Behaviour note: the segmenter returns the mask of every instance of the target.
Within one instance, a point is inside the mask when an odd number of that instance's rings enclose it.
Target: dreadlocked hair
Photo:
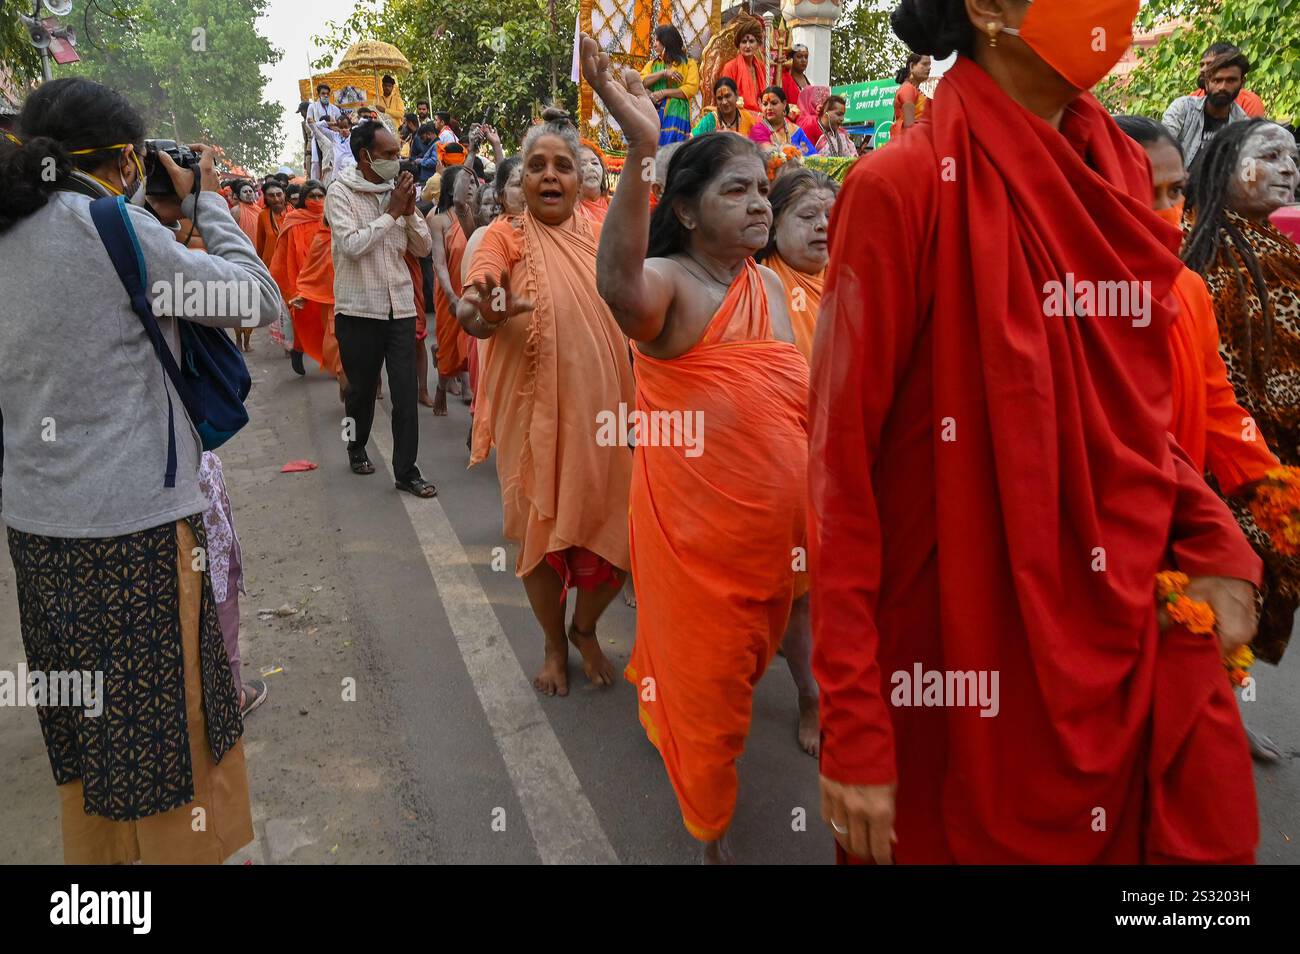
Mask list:
[[[1204,276],[1225,251],[1246,267],[1261,307],[1264,336],[1262,361],[1256,370],[1251,321],[1244,322],[1244,342],[1241,343],[1247,379],[1253,380],[1257,369],[1262,375],[1271,364],[1274,337],[1272,308],[1261,267],[1249,240],[1229,217],[1229,191],[1233,178],[1239,174],[1240,154],[1245,141],[1268,120],[1258,118],[1225,126],[1197,156],[1189,172],[1185,205],[1195,222],[1183,246],[1182,259],[1189,268]],[[1248,294],[1240,266],[1230,269],[1240,297],[1244,300]]]

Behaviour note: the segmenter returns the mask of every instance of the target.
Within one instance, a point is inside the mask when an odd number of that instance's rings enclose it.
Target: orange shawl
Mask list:
[[[258,216],[256,231],[255,246],[259,256],[265,265],[269,267],[278,234],[282,227],[288,210],[282,210],[278,218],[273,218],[271,210],[264,208]]]
[[[515,571],[522,577],[533,571],[548,553],[582,546],[621,569],[629,568],[627,508],[633,456],[627,447],[598,439],[598,422],[632,405],[634,388],[626,340],[596,289],[596,229],[577,211],[563,226],[546,226],[528,214],[492,222],[475,252],[467,275],[469,283],[508,271],[511,293],[535,303],[533,309],[510,318],[492,336],[480,342],[480,364],[470,465],[481,462],[495,445],[505,535],[521,544]]]
[[[580,199],[580,209],[596,224],[602,224],[608,212],[610,201],[609,196],[602,196],[594,200]]]
[[[825,278],[825,269],[815,275],[804,273],[791,266],[777,253],[764,263],[776,272],[787,292],[787,307],[791,318],[796,346],[810,365],[812,360],[812,351],[817,315],[822,296]]]
[[[254,248],[258,248],[258,223],[261,210],[258,205],[238,202],[232,212],[240,228],[248,237]]]
[[[1198,471],[1210,470],[1226,495],[1232,496],[1245,484],[1258,480],[1279,464],[1258,429],[1246,423],[1252,416],[1238,404],[1222,358],[1219,354],[1219,334],[1213,304],[1202,277],[1185,267],[1172,287],[1179,313],[1172,326],[1170,337],[1173,377],[1173,412],[1169,429]]]
[[[752,68],[745,62],[743,54],[738,54],[723,66],[720,75],[730,78],[736,83],[741,106],[752,113],[760,113],[761,92],[768,84],[768,69],[765,61],[756,55],[752,61]]]
[[[268,267],[279,288],[285,303],[298,296],[297,281],[304,264],[313,239],[323,219],[323,212],[295,208],[282,220],[280,232]]]
[[[750,723],[753,691],[781,640],[790,612],[794,588],[793,550],[803,544],[808,461],[806,433],[809,365],[793,345],[772,339],[765,287],[758,267],[749,259],[698,344],[682,356],[667,361],[636,353],[637,410],[643,414],[683,414],[682,441],[657,426],[638,436],[630,503],[631,556],[638,603],[635,647],[624,676],[637,687],[642,725],[662,756],[688,830],[699,840],[717,840],[730,824],[737,792],[736,758],[741,754]],[[691,415],[698,422],[694,448],[685,426]]]
[[[296,341],[301,349],[320,365],[322,370],[337,377],[342,367],[333,330],[334,295],[333,291],[334,273],[332,257],[332,231],[322,220],[311,241],[306,258],[297,280],[297,293],[311,303],[293,316]]]
[[[437,359],[439,376],[444,378],[454,376],[467,370],[467,336],[463,332],[440,283],[435,280],[435,329],[437,341]],[[443,237],[447,269],[452,287],[458,296],[462,293],[461,262],[467,243],[467,238],[453,210],[447,212],[451,220],[451,226],[445,232]]]

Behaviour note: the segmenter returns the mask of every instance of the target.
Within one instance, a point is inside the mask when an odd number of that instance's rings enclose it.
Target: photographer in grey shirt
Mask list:
[[[128,219],[138,239],[144,284],[166,344],[180,360],[180,327],[161,302],[187,301],[196,289],[207,301],[186,319],[213,326],[253,327],[278,315],[281,300],[275,282],[220,197],[211,148],[196,146],[198,167],[182,168],[163,152],[156,157],[207,251],[189,250],[145,207],[144,119],[121,94],[82,77],[48,81],[30,94],[13,131],[0,138],[0,286],[4,291],[0,339],[0,408],[4,421],[3,516],[17,584],[17,607],[29,671],[92,671],[103,680],[98,716],[68,705],[37,708],[63,816],[65,860],[72,863],[219,863],[252,838],[239,706],[202,554],[206,540],[201,514],[209,505],[197,482],[201,444],[90,217],[95,198],[125,195]],[[175,486],[166,486],[170,406],[173,411],[176,460]],[[189,805],[198,802],[207,811],[206,831],[191,832]],[[211,307],[219,288],[223,307]]]

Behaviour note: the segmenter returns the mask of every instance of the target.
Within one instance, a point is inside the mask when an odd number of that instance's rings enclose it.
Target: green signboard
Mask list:
[[[844,97],[847,102],[845,124],[852,126],[874,124],[876,131],[876,145],[882,145],[888,138],[888,132],[893,120],[893,102],[900,84],[888,79],[832,87],[832,92]]]

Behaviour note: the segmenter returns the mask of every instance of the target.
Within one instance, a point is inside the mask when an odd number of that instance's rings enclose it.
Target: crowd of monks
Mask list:
[[[506,537],[518,544],[517,571],[546,642],[536,690],[566,696],[571,645],[593,684],[615,681],[595,633],[601,614],[630,578],[637,608],[636,645],[623,675],[636,689],[641,726],[661,756],[685,823],[709,861],[725,861],[755,685],[783,649],[800,694],[800,743],[821,760],[823,811],[845,861],[994,862],[1246,861],[1254,852],[1254,790],[1239,717],[1215,648],[1157,624],[1152,579],[1171,560],[1190,575],[1258,583],[1260,563],[1201,474],[1207,460],[1232,459],[1222,479],[1241,482],[1276,462],[1266,450],[1229,447],[1227,422],[1241,411],[1212,361],[1213,314],[1176,254],[1179,237],[1151,209],[1150,164],[1091,96],[1075,94],[1054,126],[1013,105],[985,64],[964,57],[945,75],[943,99],[909,135],[853,171],[844,190],[807,168],[770,172],[746,137],[718,131],[682,143],[660,181],[624,174],[610,196],[598,152],[565,117],[547,114],[496,178],[494,211],[478,201],[479,181],[463,166],[444,176],[430,222],[435,244],[433,302],[425,303],[419,263],[408,261],[420,308],[432,304],[439,383],[469,372],[473,414],[469,462],[496,461]],[[316,198],[285,214],[269,256],[302,350],[335,375],[329,229]],[[1122,321],[1044,321],[1041,288],[1063,275],[1149,284],[1156,333]],[[654,165],[661,118],[636,74],[616,72],[591,38],[582,38],[582,72],[626,136],[628,170]],[[891,673],[995,671],[1007,689],[996,710],[890,704]],[[626,440],[598,440],[599,421],[620,410],[639,421]],[[1174,412],[1162,394],[1175,355]]]

